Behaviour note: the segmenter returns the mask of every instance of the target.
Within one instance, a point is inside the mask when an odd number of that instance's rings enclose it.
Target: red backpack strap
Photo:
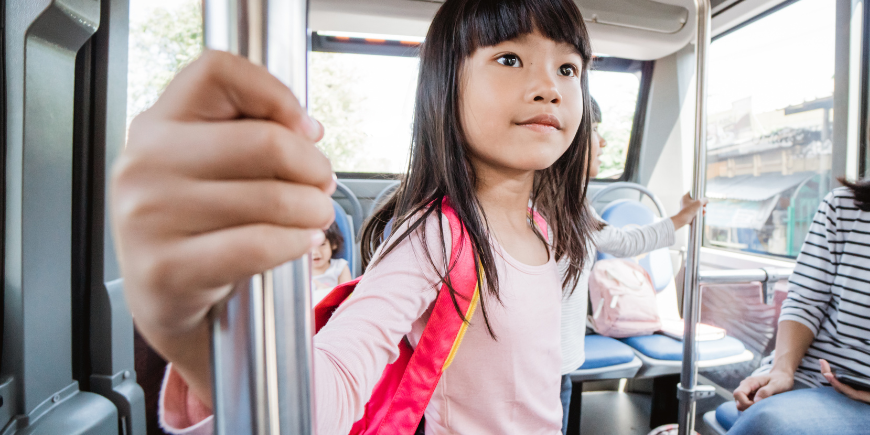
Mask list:
[[[314,307],[315,333],[319,332],[321,328],[325,325],[337,309],[352,293],[362,277],[361,276],[355,279],[337,286]]]
[[[401,434],[413,434],[420,422],[443,372],[451,362],[468,326],[458,315],[451,299],[449,289],[446,284],[441,287],[428,322],[405,370],[397,390],[383,419],[377,433],[386,435]],[[469,322],[479,300],[478,270],[470,238],[454,209],[446,198],[442,204],[442,214],[448,218],[451,234],[451,249],[449,279],[456,293],[456,301]]]
[[[535,222],[545,238],[545,239],[549,239],[548,230],[548,226],[546,220],[536,211],[530,208],[529,209],[529,213],[534,221]]]

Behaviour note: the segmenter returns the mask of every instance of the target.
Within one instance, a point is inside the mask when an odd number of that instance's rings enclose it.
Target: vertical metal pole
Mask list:
[[[309,261],[307,255],[301,259],[255,276],[236,284],[233,298],[212,311],[212,358],[213,396],[216,435],[226,435],[246,433],[261,435],[296,434],[313,434],[312,380],[312,328]],[[265,65],[269,71],[290,87],[304,106],[307,100],[307,0],[203,0],[206,47],[226,51],[246,57],[253,62]]]
[[[703,233],[703,214],[700,209],[690,228],[690,232],[683,289],[683,308],[684,330],[682,365],[680,383],[677,388],[680,401],[678,422],[679,426],[678,435],[689,435],[694,433],[695,401],[699,392],[697,388],[697,361],[695,335],[700,309],[700,289],[698,283],[698,275],[700,251]],[[706,102],[707,93],[706,82],[707,77],[706,68],[707,54],[710,43],[710,0],[695,0],[697,37],[695,50],[696,60],[695,74],[696,78],[694,156],[693,184],[691,196],[696,199],[702,196],[705,190],[706,172]]]

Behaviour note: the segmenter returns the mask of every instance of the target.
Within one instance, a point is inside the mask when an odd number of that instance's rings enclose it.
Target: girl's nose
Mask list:
[[[535,76],[533,85],[531,86],[529,95],[532,101],[550,103],[558,105],[561,101],[561,95],[552,77],[545,73],[536,73]]]
[[[599,146],[600,148],[604,148],[607,146],[607,142],[603,137],[599,135],[600,138],[599,142]]]

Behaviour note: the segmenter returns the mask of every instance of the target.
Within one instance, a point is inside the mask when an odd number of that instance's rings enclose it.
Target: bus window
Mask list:
[[[130,27],[128,51],[128,82],[127,121],[128,125],[133,118],[153,104],[174,76],[185,66],[197,58],[202,51],[203,43],[201,4],[200,0],[130,0]]]
[[[710,200],[706,213],[705,246],[796,258],[818,205],[830,188],[831,167],[834,72],[835,3],[825,0],[800,0],[718,38],[711,43],[709,68],[707,152],[708,172],[706,195]]]
[[[346,175],[397,174],[407,169],[411,140],[414,104],[420,59],[411,56],[363,54],[342,52],[335,46],[334,52],[311,52],[309,60],[310,103],[312,115],[324,124],[327,133],[319,145],[332,162],[335,171]],[[640,86],[640,63],[614,59],[618,62],[600,61],[605,70],[595,70],[590,73],[590,91],[600,104],[603,118],[599,130],[609,144],[603,151],[600,179],[619,179],[624,172]],[[628,66],[619,66],[617,71],[609,70],[622,63]]]
[[[325,126],[325,135],[319,146],[332,162],[334,171],[341,173],[370,173],[393,174],[405,172],[408,164],[419,61],[417,57],[403,57],[366,54],[323,52],[311,52],[309,58],[310,108],[312,115]]]
[[[589,77],[590,94],[598,102],[602,112],[602,121],[599,127],[599,133],[608,142],[603,151],[598,179],[620,179],[624,173],[635,113],[640,86],[640,71],[631,72],[592,70]]]

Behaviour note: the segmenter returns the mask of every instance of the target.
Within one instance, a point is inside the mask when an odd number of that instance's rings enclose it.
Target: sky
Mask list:
[[[150,11],[156,8],[162,8],[171,11],[176,8],[181,4],[192,1],[199,1],[197,0],[130,0],[130,18],[131,22],[139,22],[149,15]]]
[[[802,0],[713,42],[710,50],[708,100],[709,113],[714,114],[730,110],[732,102],[751,96],[754,113],[763,113],[823,97],[833,95],[834,55],[835,1],[830,0]]]

